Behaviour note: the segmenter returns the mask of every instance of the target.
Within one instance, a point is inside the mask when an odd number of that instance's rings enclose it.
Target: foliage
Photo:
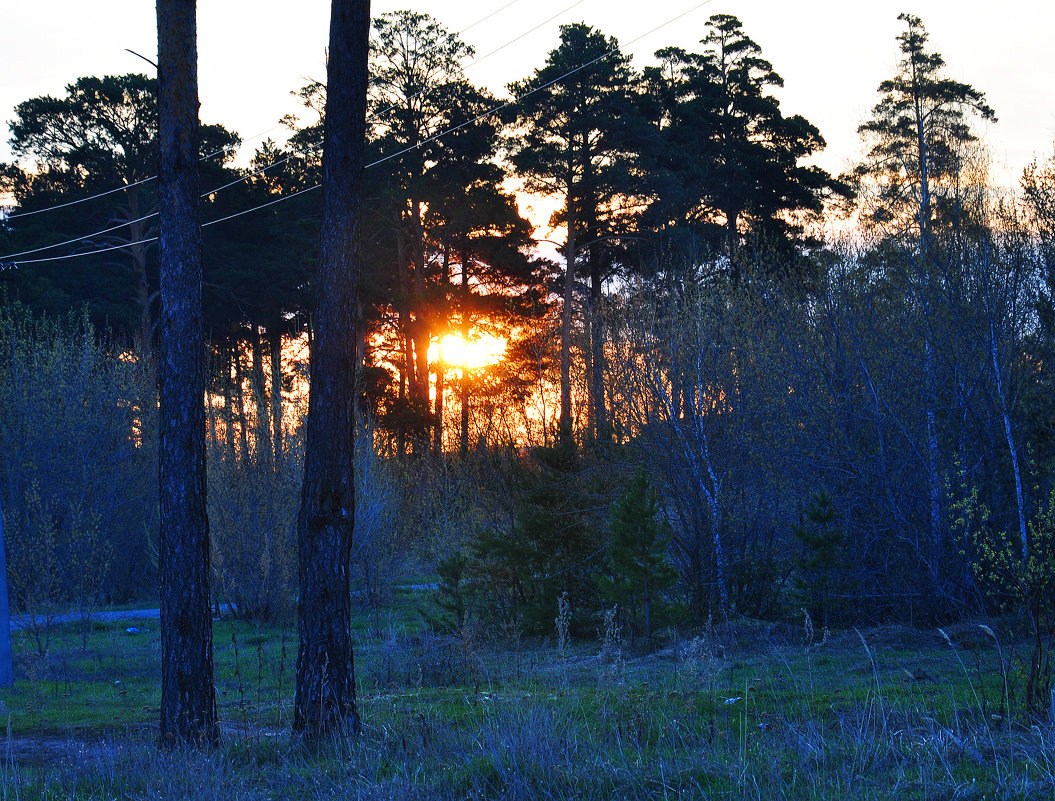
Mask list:
[[[97,517],[82,503],[72,508],[60,506],[53,497],[45,497],[39,484],[33,483],[27,489],[17,508],[23,513],[5,525],[11,609],[25,621],[25,628],[34,637],[40,656],[47,655],[54,623],[63,610],[73,607],[81,617],[83,625],[88,626],[91,612],[103,601],[113,546],[102,538]]]
[[[31,260],[3,276],[14,294],[36,311],[59,315],[80,304],[86,304],[97,326],[112,326],[122,333],[134,332],[147,349],[152,341],[158,283],[156,256],[151,240],[155,232],[156,186],[152,180],[158,165],[157,80],[136,73],[117,76],[83,77],[68,85],[64,95],[34,97],[17,105],[10,125],[12,149],[20,163],[3,166],[19,212],[30,212],[104,193],[91,201],[49,211],[47,215],[12,216],[4,221],[11,233],[10,246]],[[221,165],[232,156],[239,137],[218,125],[203,125],[199,143],[204,179],[213,182],[224,176]],[[71,249],[51,250],[43,248],[71,239],[80,240],[74,250],[88,251],[111,247],[115,250],[68,261],[33,263],[33,259],[65,255]],[[113,195],[115,185],[123,190]]]
[[[1053,668],[1052,663],[1052,639],[1055,634],[1055,489],[1037,510],[1028,525],[1028,545],[1021,542],[1018,537],[992,525],[988,508],[979,501],[977,489],[970,487],[954,503],[954,525],[970,558],[975,580],[990,602],[1002,613],[1025,615],[1031,634],[1031,653],[1023,694],[1025,712],[1033,719],[1047,720],[1052,713]]]
[[[289,447],[278,464],[264,456],[262,447],[245,459],[219,442],[212,441],[207,460],[209,474],[208,509],[212,547],[212,564],[216,600],[229,605],[236,617],[261,621],[286,620],[292,613],[296,597],[295,526],[302,466],[301,441],[287,440]]]
[[[968,84],[949,78],[944,74],[945,62],[941,55],[927,50],[928,34],[919,17],[904,13],[897,18],[906,24],[906,30],[897,37],[901,54],[896,76],[879,83],[881,99],[873,109],[871,119],[860,126],[859,130],[869,142],[868,161],[857,168],[858,178],[870,177],[875,181],[874,201],[865,208],[866,219],[893,233],[911,230],[925,241],[935,220],[947,223],[955,219],[959,191],[966,182],[963,173],[968,164],[964,147],[977,139],[971,128],[972,117],[995,122],[995,111],[986,103],[984,94]]]
[[[147,543],[156,540],[156,404],[151,363],[133,356],[110,337],[98,334],[84,313],[57,319],[35,319],[25,307],[11,303],[0,306],[0,408],[0,481],[10,563],[41,568],[40,574],[17,577],[12,566],[12,580],[55,582],[46,595],[50,603],[84,602],[89,607],[98,601],[123,602],[152,594],[156,575]],[[59,550],[48,556],[33,553],[32,541],[51,541]],[[38,555],[61,572],[49,575],[36,561]]]
[[[633,632],[638,630],[640,623],[638,612],[644,615],[644,634],[652,647],[654,626],[664,605],[663,594],[677,579],[676,571],[667,563],[666,554],[670,534],[661,518],[658,495],[647,473],[639,469],[630,480],[623,494],[619,496],[612,511],[606,554],[606,567],[598,580],[600,593],[605,598],[617,603],[628,612],[628,622]]]
[[[844,616],[849,604],[836,601],[836,594],[847,597],[845,580],[840,580],[845,571],[847,534],[838,524],[839,516],[829,495],[822,491],[812,495],[804,512],[805,519],[792,532],[804,548],[799,560],[800,575],[797,582],[799,591],[806,603],[810,614],[827,627],[838,622],[843,624],[850,622]]]
[[[785,117],[771,89],[783,87],[783,80],[761,55],[761,47],[745,33],[738,18],[724,13],[710,16],[701,54],[670,46],[655,53],[661,65],[645,69],[644,80],[650,91],[646,102],[655,132],[651,154],[655,165],[656,194],[649,211],[654,226],[671,229],[667,235],[676,240],[696,231],[715,249],[737,262],[743,234],[781,248],[784,264],[795,263],[796,246],[818,244],[804,237],[804,223],[818,218],[826,198],[849,190],[822,169],[799,162],[826,147],[818,129],[799,115]]]
[[[479,576],[481,611],[496,622],[508,625],[518,622],[530,633],[550,632],[560,597],[567,592],[574,627],[583,628],[597,608],[595,562],[604,550],[599,525],[588,510],[595,508],[598,489],[588,477],[593,466],[582,462],[576,452],[561,445],[513,455],[504,469],[512,498],[512,520],[509,529],[495,527],[481,531],[474,542],[475,576]]]

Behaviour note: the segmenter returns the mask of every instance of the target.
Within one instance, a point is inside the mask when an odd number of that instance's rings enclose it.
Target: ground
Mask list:
[[[401,596],[391,609],[364,614],[356,621],[358,690],[365,733],[309,751],[289,735],[296,639],[290,627],[221,620],[215,626],[218,704],[225,738],[216,752],[157,752],[159,634],[153,621],[100,620],[85,630],[78,621],[55,629],[45,654],[28,631],[15,632],[17,686],[0,694],[7,726],[0,765],[3,798],[519,798],[916,799],[1049,799],[1055,795],[1055,730],[1016,713],[1018,655],[1008,632],[990,621],[930,630],[891,627],[818,636],[812,629],[743,621],[685,638],[669,632],[653,653],[631,652],[625,642],[577,640],[561,652],[554,641],[492,636],[477,626],[447,637],[426,633],[417,614],[421,594]]]

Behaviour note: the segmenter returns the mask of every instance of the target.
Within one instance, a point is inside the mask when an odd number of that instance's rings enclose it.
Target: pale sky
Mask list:
[[[1038,0],[1005,0],[999,5],[979,0],[801,0],[712,0],[652,34],[642,35],[699,4],[699,0],[461,0],[374,1],[372,14],[406,7],[431,14],[450,30],[459,33],[494,11],[498,12],[464,33],[479,57],[503,48],[467,70],[467,77],[503,96],[506,83],[530,75],[556,43],[560,23],[584,21],[619,39],[639,67],[652,63],[652,52],[670,44],[695,49],[711,13],[734,13],[786,82],[779,94],[785,114],[800,113],[819,127],[829,146],[819,162],[834,173],[842,170],[861,152],[856,130],[877,100],[876,85],[893,73],[898,55],[895,37],[903,28],[896,15],[905,9],[923,18],[933,47],[944,55],[950,75],[985,92],[1000,121],[981,131],[993,157],[994,180],[1013,184],[1030,159],[1050,157],[1055,136],[1055,4]],[[325,79],[324,53],[328,32],[329,0],[198,0],[199,72],[202,121],[226,124],[247,140],[241,163],[284,113],[298,110],[290,93],[311,78]],[[0,160],[10,160],[7,123],[17,102],[43,94],[61,94],[76,77],[154,70],[125,47],[156,60],[155,5],[148,0],[0,0]]]

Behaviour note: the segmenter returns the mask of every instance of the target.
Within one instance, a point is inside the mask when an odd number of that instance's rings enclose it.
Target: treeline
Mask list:
[[[450,332],[467,337],[493,331],[510,337],[504,399],[536,389],[525,378],[552,334],[561,338],[564,429],[571,427],[571,350],[597,354],[590,364],[590,413],[605,438],[611,435],[603,389],[604,295],[618,278],[646,271],[656,247],[712,258],[763,238],[796,255],[818,244],[804,235],[806,216],[818,221],[825,196],[847,188],[799,162],[825,144],[816,129],[800,117],[785,117],[770,90],[782,82],[734,17],[712,17],[699,53],[661,49],[661,66],[635,72],[615,40],[583,24],[563,26],[559,43],[533,75],[510,86],[509,105],[468,82],[462,68],[474,50],[425,14],[397,11],[374,21],[364,244],[367,248],[362,310],[366,333],[361,344],[370,404],[398,451],[444,447],[444,401],[455,399],[466,412],[488,389],[484,375],[456,375],[453,396],[447,366],[429,353],[430,343]],[[18,266],[2,276],[11,297],[54,315],[85,301],[95,322],[131,334],[146,352],[156,338],[157,290],[153,175],[156,162],[156,82],[142,75],[79,79],[60,97],[33,98],[16,107],[11,143],[21,163],[4,167],[5,182],[17,204],[4,224],[2,249]],[[204,190],[202,218],[207,223],[293,195],[302,196],[205,228],[207,323],[217,356],[234,372],[239,349],[251,348],[254,365],[279,352],[282,340],[307,332],[317,240],[319,194],[308,191],[320,181],[323,85],[315,82],[299,90],[305,113],[284,119],[293,134],[285,147],[268,141],[258,147],[248,170],[229,166],[239,137],[220,125],[204,126],[201,148]],[[555,198],[554,225],[564,227],[562,255],[572,266],[570,282],[555,263],[536,257],[532,226],[519,211],[512,186]],[[463,453],[473,439],[468,413],[454,419],[455,441]],[[127,190],[56,210],[51,207],[123,185]],[[570,339],[586,327],[592,340],[584,350]],[[569,318],[557,322],[563,296]],[[52,260],[80,250],[94,255]],[[67,248],[39,249],[78,238]]]
[[[360,410],[386,460],[361,453],[357,567],[369,595],[379,603],[398,563],[412,553],[422,567],[441,566],[439,627],[475,620],[543,631],[565,597],[572,626],[597,627],[602,611],[617,602],[639,636],[671,621],[697,624],[735,614],[776,619],[808,612],[824,626],[891,620],[933,621],[986,610],[1027,608],[1039,633],[1051,626],[1053,401],[1050,368],[1055,346],[1055,163],[1030,165],[1016,193],[992,188],[974,126],[996,116],[979,90],[947,77],[919,19],[905,14],[899,61],[861,130],[867,156],[852,174],[837,179],[805,163],[825,142],[808,120],[784,114],[772,92],[782,81],[733,16],[712,16],[698,52],[660,49],[657,66],[635,71],[614,40],[585,25],[568,25],[541,67],[513,86],[509,105],[470,84],[461,70],[472,49],[425,14],[398,11],[375,21],[364,229]],[[318,234],[318,182],[324,85],[302,89],[305,111],[287,145],[263,144],[248,170],[224,165],[237,136],[216,125],[202,148],[205,222],[291,198],[205,228],[207,315],[215,363],[210,419],[218,586],[248,614],[273,614],[288,606],[299,450],[298,371],[290,343],[311,339],[310,300]],[[135,343],[132,351],[109,345],[113,366],[148,365],[156,313],[156,265],[150,220],[152,183],[45,214],[27,213],[150,177],[156,159],[154,82],[140,76],[80,79],[63,98],[37,98],[18,106],[11,141],[25,164],[3,172],[18,204],[0,231],[3,253],[18,253],[77,237],[94,256],[34,263],[54,251],[25,254],[3,273],[11,343],[31,348],[15,300],[53,318],[85,302],[92,320]],[[510,337],[504,362],[491,368],[457,369],[429,355],[429,344],[451,332],[471,337],[489,330]],[[555,198],[563,265],[538,258],[532,227],[518,209],[514,186]],[[60,468],[31,458],[3,472],[3,511],[32,523],[30,473],[45,487]],[[136,437],[151,437],[151,407],[142,388],[113,394],[115,408],[137,410],[116,428],[131,444],[122,464],[144,469]],[[0,375],[9,396],[22,380],[20,355]],[[19,441],[13,427],[30,392],[4,417],[5,444]],[[822,222],[839,219],[845,236],[821,238]],[[153,503],[145,501],[136,524],[151,532]]]

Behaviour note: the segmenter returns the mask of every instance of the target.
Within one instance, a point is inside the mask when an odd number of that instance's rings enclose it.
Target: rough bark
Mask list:
[[[159,465],[162,673],[161,744],[215,743],[218,738],[214,685],[209,573],[209,534],[206,507],[205,454],[205,356],[202,327],[201,247],[199,207],[196,18],[195,0],[158,0],[160,165],[159,188],[161,283],[160,359],[160,442]]]
[[[362,178],[364,158],[369,0],[332,0],[331,13],[323,171],[323,211],[315,338],[313,348],[304,478],[298,524],[298,552],[300,595],[298,610],[299,647],[293,728],[311,740],[329,733],[358,731],[350,618],[349,568],[355,509],[353,463],[355,425],[355,379],[357,328],[357,300],[361,267],[359,242]]]

